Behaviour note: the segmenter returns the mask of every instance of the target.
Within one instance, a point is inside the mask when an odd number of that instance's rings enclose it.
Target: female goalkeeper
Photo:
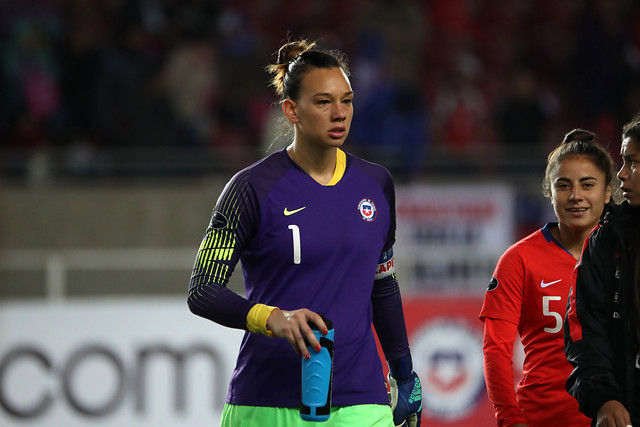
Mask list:
[[[335,332],[332,407],[328,425],[399,426],[410,418],[413,425],[420,425],[421,391],[419,380],[413,371],[398,284],[394,270],[393,247],[395,236],[395,192],[388,170],[342,151],[353,116],[353,96],[346,63],[339,53],[320,49],[305,40],[286,43],[279,49],[277,63],[268,67],[285,116],[295,131],[292,144],[237,173],[221,193],[199,250],[189,286],[188,304],[192,312],[225,326],[246,330],[230,385],[221,426],[269,426],[305,426],[298,412],[301,393],[301,357],[309,357],[306,343],[319,350],[319,345],[307,322],[313,322],[322,331],[327,330],[319,312],[332,321]],[[397,403],[392,414],[372,328],[372,322],[389,365],[393,391],[397,391]],[[246,299],[224,287],[239,260],[243,269]]]

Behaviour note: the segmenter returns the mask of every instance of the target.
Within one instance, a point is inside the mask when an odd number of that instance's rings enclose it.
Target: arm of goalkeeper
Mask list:
[[[393,413],[394,426],[398,427],[420,427],[421,423],[422,407],[422,390],[421,383],[417,375],[412,369],[411,355],[408,355],[396,361],[392,361],[388,362],[390,371],[388,376],[390,405]]]

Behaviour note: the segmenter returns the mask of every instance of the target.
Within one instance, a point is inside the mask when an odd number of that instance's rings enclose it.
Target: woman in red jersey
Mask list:
[[[552,222],[514,244],[500,257],[486,292],[480,318],[484,323],[484,369],[488,395],[494,406],[498,427],[590,426],[590,420],[579,412],[576,400],[566,392],[565,384],[572,369],[564,354],[563,322],[571,282],[570,278],[586,238],[597,224],[606,205],[610,203],[615,169],[609,153],[596,142],[593,133],[580,129],[575,129],[567,134],[562,143],[549,154],[543,185],[543,194],[550,198],[558,222]],[[523,371],[524,376],[515,390],[512,364],[514,340],[519,333],[525,352]]]

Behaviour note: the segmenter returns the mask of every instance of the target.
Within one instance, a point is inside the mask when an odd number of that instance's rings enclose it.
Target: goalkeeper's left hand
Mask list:
[[[408,379],[400,380],[396,380],[389,372],[388,379],[390,391],[389,394],[391,407],[393,414],[394,425],[397,427],[420,427],[421,423],[422,407],[422,390],[421,383],[416,373],[412,371]]]

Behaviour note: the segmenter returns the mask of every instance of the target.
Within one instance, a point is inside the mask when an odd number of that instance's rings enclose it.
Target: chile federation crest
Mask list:
[[[358,206],[358,211],[361,217],[365,221],[370,222],[374,221],[377,215],[376,207],[373,201],[367,198],[360,199]]]

